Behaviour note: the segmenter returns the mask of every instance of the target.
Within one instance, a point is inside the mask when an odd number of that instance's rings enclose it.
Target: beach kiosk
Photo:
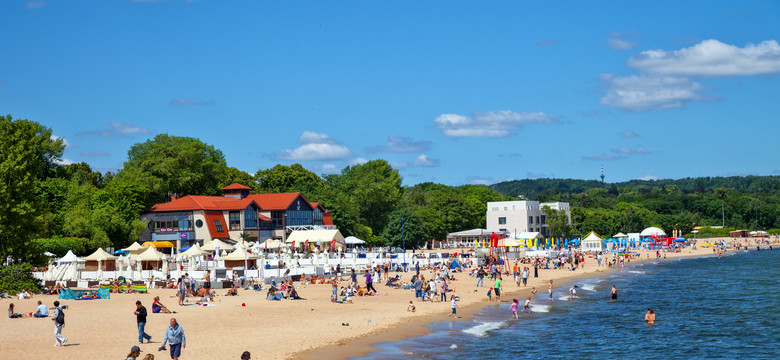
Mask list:
[[[99,268],[103,271],[112,271],[116,270],[116,266],[115,262],[117,257],[108,253],[104,250],[102,248],[98,248],[95,252],[90,255],[83,258],[85,262],[85,271],[97,271]]]
[[[603,241],[595,232],[591,231],[586,237],[581,240],[581,250],[586,252],[588,251],[595,252],[599,252],[603,251]]]

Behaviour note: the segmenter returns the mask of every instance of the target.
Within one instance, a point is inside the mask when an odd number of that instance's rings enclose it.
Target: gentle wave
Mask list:
[[[628,272],[630,273],[639,274],[646,274],[646,272],[644,271],[629,270]]]
[[[537,305],[532,303],[530,306],[531,311],[534,312],[541,312],[546,313],[550,311],[551,307],[550,305]]]
[[[594,285],[590,284],[583,284],[579,286],[580,289],[592,292],[596,292],[596,289]]]
[[[501,329],[507,327],[508,323],[504,321],[499,321],[495,322],[490,322],[482,323],[473,327],[463,330],[463,332],[474,336],[481,337],[486,336],[489,331]]]

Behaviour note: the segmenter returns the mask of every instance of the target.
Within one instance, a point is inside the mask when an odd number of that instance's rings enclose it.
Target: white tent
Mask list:
[[[522,232],[518,234],[517,233],[516,239],[541,239],[545,238],[539,233],[541,232]]]
[[[75,261],[78,262],[83,262],[85,261],[81,259],[76,256],[73,252],[69,250],[66,254],[66,255],[56,261],[59,264],[71,263]]]
[[[626,238],[629,236],[621,232],[618,232],[620,233],[614,235],[613,238]]]
[[[148,248],[141,246],[138,242],[134,242],[132,245],[126,248],[120,250],[128,252],[133,255],[137,255],[145,251]]]
[[[293,231],[285,242],[289,244],[298,243],[303,243],[308,239],[310,244],[315,243],[321,240],[323,246],[328,246],[332,240],[336,240],[337,243],[344,245],[345,243],[345,239],[339,230],[301,230],[297,231]]]
[[[518,240],[513,238],[505,238],[503,239],[499,239],[498,242],[498,246],[501,247],[515,247],[526,246]]]
[[[603,241],[595,232],[591,231],[586,237],[581,240],[581,247],[582,251],[597,251],[595,252],[603,251]]]
[[[221,250],[226,250],[231,251],[235,249],[235,246],[226,243],[218,239],[216,239],[201,247],[201,250],[208,251],[214,251],[218,248],[221,252]]]
[[[366,244],[365,243],[365,241],[358,238],[354,236],[349,236],[345,238],[345,244],[350,245]]]
[[[246,259],[251,260],[255,259],[259,256],[249,253],[241,247],[239,247],[229,254],[228,254],[221,258],[222,260],[231,261],[235,261],[239,260],[242,261]]]
[[[189,249],[179,255],[186,257],[197,256],[208,255],[209,253],[205,251],[204,251],[199,247],[200,246],[196,244],[192,246]]]
[[[653,236],[662,237],[666,237],[667,235],[663,230],[657,227],[649,227],[645,229],[640,233],[641,237],[648,237]]]
[[[115,260],[118,258],[117,257],[108,253],[104,250],[102,248],[98,248],[95,252],[83,258],[84,261],[100,261]]]

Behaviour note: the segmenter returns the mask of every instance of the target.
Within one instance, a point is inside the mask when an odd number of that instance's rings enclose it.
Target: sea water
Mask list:
[[[760,250],[732,252],[720,259],[713,256],[636,264],[600,278],[580,280],[572,283],[560,283],[553,296],[555,300],[549,301],[546,293],[532,299],[532,314],[520,313],[520,320],[512,320],[508,302],[488,305],[471,321],[443,321],[430,325],[431,333],[401,341],[376,345],[379,350],[362,359],[505,359],[510,358],[553,359],[698,359],[709,358],[732,359],[779,359],[780,339],[780,251]],[[648,307],[656,312],[657,324],[648,326],[643,320]],[[571,284],[577,285],[577,297],[569,302],[568,289]],[[618,289],[618,301],[608,299],[612,284]],[[519,299],[521,310],[524,299]]]

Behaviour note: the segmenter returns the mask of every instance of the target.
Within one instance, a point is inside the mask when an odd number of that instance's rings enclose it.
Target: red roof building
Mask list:
[[[171,241],[178,242],[180,247],[197,242],[203,244],[215,239],[240,241],[242,237],[250,241],[273,239],[283,239],[291,227],[312,228],[333,225],[329,212],[317,203],[311,203],[300,193],[262,194],[249,194],[250,188],[241,184],[235,183],[222,188],[224,196],[207,196],[191,195],[173,199],[169,202],[157,204],[152,207],[151,212],[144,217],[150,221],[149,227],[151,241]]]

